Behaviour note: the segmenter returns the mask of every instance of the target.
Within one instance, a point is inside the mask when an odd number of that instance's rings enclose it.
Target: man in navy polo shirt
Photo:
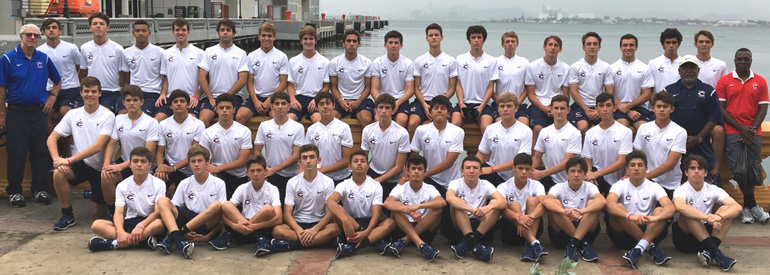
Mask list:
[[[0,133],[7,133],[7,174],[8,186],[6,190],[10,197],[10,202],[13,207],[25,207],[25,199],[22,195],[22,182],[27,155],[29,151],[33,178],[31,187],[34,200],[43,204],[51,204],[50,195],[45,191],[46,183],[45,177],[50,164],[46,145],[47,131],[47,113],[51,112],[54,103],[61,87],[61,78],[51,59],[44,53],[35,49],[41,37],[40,29],[35,24],[28,24],[21,27],[20,34],[21,44],[5,54],[0,59]],[[49,78],[54,84],[50,93],[46,91],[46,87]]]

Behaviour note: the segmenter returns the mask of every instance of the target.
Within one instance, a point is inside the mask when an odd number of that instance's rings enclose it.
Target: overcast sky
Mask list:
[[[527,16],[536,17],[544,5],[570,13],[592,13],[597,16],[644,17],[678,18],[722,20],[741,19],[770,20],[770,6],[767,0],[740,0],[736,1],[724,0],[651,0],[629,1],[591,0],[576,1],[572,0],[531,1],[470,0],[396,0],[374,1],[348,0],[321,0],[321,11],[330,15],[335,15],[344,13],[378,15],[385,17],[402,17],[411,13],[415,10],[427,10],[430,3],[434,9],[442,6],[446,9],[450,8],[460,13],[470,10],[491,10],[512,9],[511,17],[521,16],[522,10]]]

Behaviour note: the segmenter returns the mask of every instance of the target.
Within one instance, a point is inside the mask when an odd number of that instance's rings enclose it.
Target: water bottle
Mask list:
[[[91,195],[91,190],[89,189],[87,190],[83,190],[82,193],[82,197],[86,199],[90,199]]]
[[[72,189],[71,192],[71,197],[73,198],[77,197],[81,197],[86,199],[90,199],[91,194],[91,190],[90,189],[82,190]]]

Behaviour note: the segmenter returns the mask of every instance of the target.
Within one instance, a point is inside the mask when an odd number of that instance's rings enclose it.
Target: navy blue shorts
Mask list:
[[[599,123],[601,119],[593,120],[594,121],[589,120],[588,116],[584,113],[584,111],[578,104],[574,103],[570,106],[570,111],[568,115],[568,120],[571,124],[576,125],[577,122],[582,120],[583,121],[588,121],[589,123],[594,125]],[[589,109],[593,110],[596,108],[594,107],[589,107]]]
[[[407,101],[409,100],[405,100],[401,105],[397,106],[397,108],[396,112],[393,117],[395,118],[396,115],[401,114],[406,114],[407,116],[411,114],[410,109],[411,111],[411,104]]]
[[[106,205],[101,187],[101,171],[94,169],[86,164],[83,160],[72,163],[71,168],[73,173],[74,179],[67,181],[73,186],[74,186],[88,180],[91,188],[91,196],[90,198],[92,202],[102,205]]]
[[[620,119],[624,119],[632,123],[638,121],[645,121],[647,122],[655,120],[655,116],[653,112],[643,107],[639,106],[630,109],[638,112],[642,115],[636,120],[631,120],[628,116],[628,115],[622,112],[616,110],[613,115],[613,118],[616,120]]]
[[[103,90],[100,95],[99,100],[100,105],[107,107],[111,111],[116,114],[119,109],[119,105],[122,106],[122,97],[120,91],[111,91]]]
[[[639,240],[635,239],[621,229],[616,229],[612,227],[609,221],[609,213],[604,212],[604,217],[605,223],[607,227],[607,234],[609,238],[615,246],[621,249],[625,250],[629,250],[635,247]],[[668,233],[668,228],[671,223],[670,219],[666,221],[665,229],[653,240],[653,243],[658,244],[666,238]],[[639,225],[639,228],[645,233],[647,225]]]
[[[316,106],[316,109],[312,112],[308,112],[308,106],[310,102],[314,100],[314,97],[305,96],[301,95],[296,95],[295,98],[300,104],[301,106],[301,110],[297,110],[293,108],[289,108],[288,112],[297,116],[300,121],[307,116],[308,120],[312,114],[317,113],[318,113],[318,110]]]
[[[410,115],[416,115],[420,117],[422,123],[423,122],[429,119],[426,113],[429,110],[424,110],[423,106],[422,105],[419,101],[420,100],[415,99],[410,105],[410,109],[409,111]],[[453,112],[455,112],[455,108],[450,108],[452,109],[448,110],[449,114],[448,113],[448,118],[451,122],[451,117]],[[427,103],[430,107],[430,101],[426,101],[426,105]]]
[[[172,116],[173,115],[173,111],[170,106],[170,103],[167,99],[166,102],[159,107],[157,107],[155,114],[162,113],[163,113],[168,117]],[[195,115],[196,117],[199,115],[200,109],[200,102],[196,105],[197,106],[192,108],[188,108],[188,113],[191,114]]]
[[[530,105],[528,109],[530,121],[530,127],[533,127],[537,125],[544,127],[546,127],[554,123],[553,117],[547,117],[549,116],[534,105]]]
[[[200,110],[205,110],[203,109],[209,110],[216,113],[213,105],[212,107],[208,99],[204,98],[199,101]],[[234,95],[235,101],[234,111],[238,111],[237,110],[241,105],[243,101],[243,98],[239,95]]]
[[[677,222],[674,222],[672,226],[672,238],[674,245],[676,249],[682,252],[689,253],[695,253],[703,250],[706,248],[701,247],[700,242],[691,234],[684,232],[679,226]],[[713,231],[713,226],[707,223],[704,224],[704,225],[710,237]]]
[[[123,179],[125,179],[133,175],[133,174],[130,168],[126,168],[122,170],[121,169],[120,173]],[[122,158],[118,158],[114,163],[115,164],[121,164],[124,162],[125,162]]]
[[[297,222],[297,223],[302,229],[306,230],[311,228],[317,225],[319,223],[317,222],[305,223]]]
[[[514,225],[514,221],[508,220],[503,218],[498,221],[496,225],[501,232],[501,237],[502,243],[509,245],[523,245],[527,240],[523,237],[518,235],[517,232],[518,228]],[[535,235],[536,240],[540,238],[543,232],[543,217],[541,217],[539,222],[539,226]]]
[[[123,227],[124,231],[130,234],[136,226],[137,225],[142,221],[146,219],[146,217],[137,216],[137,217],[132,218],[123,220]],[[114,223],[114,219],[111,215],[108,220]]]
[[[185,207],[176,207],[178,214],[176,221],[177,226],[181,228],[181,227],[185,225],[193,219],[199,214],[192,211]],[[193,231],[197,234],[203,235],[207,235],[211,231],[205,224],[195,229],[189,228],[189,230]]]
[[[243,108],[248,108],[252,113],[252,115],[255,115],[260,114],[265,115],[269,113],[271,109],[268,109],[266,113],[259,113],[257,112],[254,104],[250,97],[244,100],[242,105],[240,106]],[[257,98],[260,102],[264,102],[269,98],[267,97],[263,97],[257,96]]]
[[[524,103],[520,104],[515,115],[516,118],[524,117],[528,119],[529,119],[529,108],[528,104]]]
[[[59,94],[57,95],[56,100],[53,107],[57,112],[62,107],[69,107],[72,109],[80,107],[84,105],[84,102],[80,94],[80,87],[65,89],[60,90]]]
[[[341,115],[343,117],[349,114],[352,116],[350,117],[356,117],[358,113],[362,111],[366,111],[370,113],[369,114],[371,117],[373,114],[374,105],[373,101],[369,98],[365,98],[361,103],[356,109],[351,112],[346,112],[348,111],[343,110],[339,102],[335,102],[335,111]]]
[[[568,241],[573,237],[568,235],[563,231],[556,232],[556,228],[555,230],[549,222],[548,229],[549,237],[553,245],[558,248],[564,248],[570,242]],[[601,223],[597,221],[597,226],[593,229],[588,231],[582,240],[592,244],[598,235],[601,231]],[[572,221],[572,223],[576,228],[579,224],[579,221]]]
[[[153,93],[143,92],[143,98],[144,102],[141,107],[142,112],[152,117],[154,117],[157,109],[154,105],[159,97],[159,93]],[[117,110],[119,111],[126,109],[121,99],[118,103]]]
[[[485,106],[480,114],[475,108],[481,104],[474,104],[470,103],[466,105],[465,103],[466,107],[461,109],[458,104],[453,107],[452,113],[457,112],[461,112],[461,113],[466,121],[477,121],[482,116],[486,115],[495,118],[495,111],[489,105]]]

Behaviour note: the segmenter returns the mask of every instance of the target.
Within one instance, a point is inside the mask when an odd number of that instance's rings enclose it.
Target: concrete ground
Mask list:
[[[56,201],[47,207],[28,200],[25,208],[11,208],[5,196],[0,201],[0,274],[121,274],[125,273],[142,274],[167,274],[171,273],[206,274],[400,274],[528,274],[532,263],[519,261],[523,248],[499,244],[495,246],[494,259],[489,263],[480,262],[469,256],[460,260],[454,256],[447,240],[439,235],[433,245],[442,251],[434,263],[426,263],[413,246],[407,248],[400,259],[390,256],[380,256],[372,249],[361,250],[355,257],[333,260],[333,249],[321,249],[273,254],[259,258],[253,257],[254,245],[242,245],[223,251],[215,251],[210,245],[203,243],[197,244],[192,259],[186,260],[179,254],[166,255],[161,252],[138,248],[108,252],[92,253],[86,247],[87,240],[94,235],[90,230],[92,219],[90,201],[80,198],[73,199],[76,218],[78,224],[63,232],[52,231],[52,227],[61,215]],[[582,262],[572,270],[578,274],[720,274],[721,270],[716,266],[706,269],[698,264],[695,255],[679,253],[675,250],[669,237],[660,247],[674,258],[664,266],[658,267],[646,256],[640,261],[639,270],[630,270],[620,256],[625,252],[613,247],[606,234],[601,234],[593,246],[602,259],[597,263]],[[735,224],[720,249],[739,260],[731,274],[766,274],[763,266],[770,258],[767,253],[770,242],[769,226],[756,224],[751,225]],[[545,233],[542,239],[547,250],[552,253],[540,263],[545,274],[553,274],[563,257],[564,250],[552,247]]]

